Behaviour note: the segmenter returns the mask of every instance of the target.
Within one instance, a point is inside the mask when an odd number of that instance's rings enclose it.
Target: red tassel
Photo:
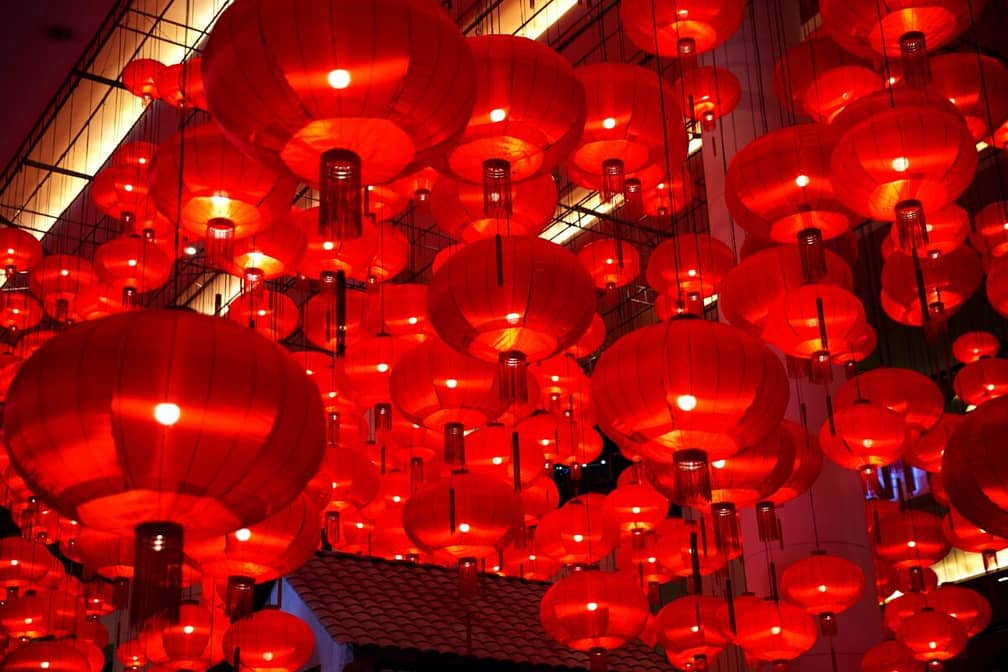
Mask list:
[[[741,551],[741,533],[738,514],[735,505],[731,503],[718,503],[711,506],[712,524],[714,530],[715,544],[720,554],[733,555]]]
[[[829,612],[824,612],[819,615],[820,630],[824,636],[832,637],[838,635],[836,614]]]
[[[528,402],[527,365],[527,359],[524,353],[517,351],[507,351],[499,354],[499,380],[501,400],[513,404],[523,404]]]
[[[252,612],[255,581],[248,577],[232,576],[227,579],[225,602],[225,612],[233,621],[244,617]]]
[[[609,203],[616,194],[622,194],[624,190],[624,186],[625,174],[623,161],[619,159],[605,159],[602,164],[602,189],[601,194],[604,201]]]
[[[320,186],[319,233],[325,240],[340,241],[361,237],[363,230],[361,158],[352,151],[337,148],[326,151],[320,157]]]
[[[755,508],[759,539],[763,542],[779,541],[779,529],[775,505],[773,501],[761,501],[756,504]]]
[[[821,230],[814,228],[807,228],[802,230],[797,235],[799,253],[804,283],[816,283],[827,275],[825,252]]]
[[[463,597],[469,598],[474,597],[478,594],[478,566],[476,558],[467,557],[459,559],[459,581],[460,591]]]
[[[181,526],[167,522],[154,522],[137,525],[135,540],[135,569],[130,607],[130,624],[139,627],[154,616],[160,616],[172,623],[177,621],[182,598],[183,530]]]
[[[644,214],[644,209],[642,187],[640,180],[636,178],[628,178],[624,180],[623,189],[624,198],[622,214],[624,219],[631,221],[636,221],[642,218]]]
[[[675,468],[675,480],[681,501],[694,505],[699,502],[709,502],[711,498],[711,485],[708,458],[706,451],[698,449],[677,450],[673,456]]]
[[[235,228],[231,221],[223,218],[214,218],[209,221],[206,228],[206,255],[209,260],[219,262],[230,261],[234,255]]]
[[[589,657],[590,663],[589,668],[590,672],[608,672],[608,659],[607,650],[600,648],[592,648],[589,652]]]
[[[918,200],[911,199],[899,202],[895,207],[895,212],[898,240],[903,251],[909,254],[915,254],[919,250],[926,250],[929,242],[922,203]]]
[[[460,466],[465,464],[464,438],[464,425],[461,423],[454,422],[452,423],[447,423],[444,428],[444,459],[446,464],[454,466]]]
[[[927,46],[924,33],[917,31],[910,31],[900,36],[899,41],[903,80],[906,85],[916,88],[924,88],[930,83],[931,76]]]
[[[334,511],[327,511],[325,514],[325,527],[324,531],[326,540],[332,548],[338,548],[342,542],[342,522],[340,512]]]
[[[483,178],[484,214],[489,218],[505,219],[511,216],[512,210],[511,167],[508,161],[500,159],[489,159],[483,162]]]

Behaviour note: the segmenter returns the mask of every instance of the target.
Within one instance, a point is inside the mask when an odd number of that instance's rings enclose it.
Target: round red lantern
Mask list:
[[[1000,537],[990,533],[972,523],[954,509],[950,509],[943,520],[943,531],[947,540],[956,548],[970,552],[983,554],[985,566],[996,559],[996,553],[1008,547],[1008,538]]]
[[[447,165],[454,176],[472,183],[484,183],[484,197],[502,196],[499,188],[487,189],[489,182],[495,182],[500,187],[551,171],[569,156],[579,140],[585,121],[585,90],[567,59],[545,45],[523,37],[502,34],[467,37],[466,43],[476,63],[476,98],[466,130],[458,145],[447,154]],[[503,174],[489,179],[487,171],[490,167],[499,168]],[[506,212],[502,202],[486,209]]]
[[[125,313],[75,327],[49,342],[25,363],[8,396],[5,408],[5,439],[14,465],[33,489],[62,515],[102,530],[126,534],[142,523],[160,521],[184,528],[194,537],[223,532],[256,522],[295,497],[319,468],[324,442],[323,412],[317,389],[282,348],[230,322],[183,311],[149,310]],[[58,433],[47,419],[52,412],[78,421],[61,423]],[[52,458],[74,469],[50,469]],[[212,358],[217,352],[229,352],[227,359]],[[184,371],[176,364],[185,359]]]
[[[376,227],[377,243],[376,251],[369,261],[366,279],[368,283],[378,283],[391,280],[407,267],[411,253],[410,242],[401,230],[388,221],[380,221]]]
[[[606,496],[606,504],[613,517],[617,522],[622,536],[640,534],[657,528],[668,516],[669,503],[667,499],[645,480],[619,485]]]
[[[956,373],[953,386],[956,394],[967,405],[977,406],[1008,393],[1008,360],[1003,359],[985,358],[966,365]]]
[[[714,0],[631,0],[620,5],[620,16],[628,38],[639,48],[647,52],[673,57],[707,52],[729,39],[741,25],[745,6],[744,0],[730,0],[726,2]]]
[[[608,238],[591,241],[577,252],[578,259],[591,276],[597,288],[611,290],[628,284],[634,281],[640,273],[640,256],[635,246],[629,242]]]
[[[135,553],[135,539],[133,535],[110,534],[82,526],[77,535],[71,556],[75,560],[81,562],[86,569],[110,580],[121,579],[130,579],[134,576]]]
[[[363,337],[352,346],[343,357],[336,360],[337,373],[337,384],[345,395],[353,400],[359,407],[368,408],[380,404],[387,404],[391,401],[390,390],[390,381],[392,372],[400,360],[415,344],[411,341],[380,333]]]
[[[308,340],[315,345],[330,351],[336,351],[340,335],[344,337],[349,348],[366,333],[362,326],[368,311],[368,296],[365,292],[348,290],[345,294],[343,324],[338,323],[340,298],[337,292],[324,288],[322,292],[311,297],[302,306],[302,318],[303,330]]]
[[[758,659],[778,663],[793,660],[807,651],[815,644],[817,634],[814,622],[801,607],[784,601],[775,604],[772,600],[760,600],[754,598],[735,600],[736,633],[735,642],[748,654]]]
[[[593,316],[591,324],[588,329],[575,344],[569,347],[565,354],[569,354],[578,359],[586,357],[598,351],[606,341],[606,326],[601,316],[597,313]]]
[[[20,644],[4,659],[3,670],[11,672],[37,672],[41,669],[50,672],[93,672],[87,655],[77,649],[71,642],[53,641],[34,641]]]
[[[564,248],[537,237],[513,236],[501,239],[498,246],[493,239],[478,240],[465,246],[445,262],[432,279],[428,295],[428,310],[433,328],[453,348],[485,360],[510,364],[511,360],[534,362],[547,358],[573,345],[588,328],[596,309],[595,284],[575,256]]]
[[[29,276],[29,288],[34,295],[41,299],[47,313],[60,322],[73,321],[79,318],[81,311],[89,306],[93,299],[98,279],[91,263],[75,255],[63,254],[54,254],[46,257],[34,267],[33,271]]]
[[[16,332],[32,328],[40,322],[43,316],[43,309],[40,303],[26,291],[7,291],[0,295],[0,325],[9,330]]]
[[[895,220],[897,207],[915,205],[926,214],[938,211],[953,202],[972,183],[978,160],[974,141],[961,115],[950,102],[926,94],[921,90],[899,87],[868,95],[846,107],[832,122],[841,135],[831,155],[830,174],[837,197],[855,213],[881,221]]]
[[[367,333],[385,333],[421,343],[429,337],[431,330],[426,313],[427,285],[416,283],[382,283],[375,291],[368,294],[365,328]]]
[[[56,574],[59,570],[58,561],[42,543],[29,541],[17,536],[0,538],[0,586],[8,590],[25,588],[34,585],[39,585],[50,572]]]
[[[155,59],[139,58],[128,62],[121,73],[121,80],[124,87],[131,93],[136,96],[144,99],[145,103],[149,102],[157,96],[157,80],[167,66]]]
[[[648,263],[646,277],[648,284],[661,294],[672,298],[677,301],[681,298],[686,312],[701,313],[700,302],[717,294],[724,279],[735,263],[734,253],[725,243],[707,234],[684,233],[673,236],[661,242],[651,253]],[[696,310],[686,310],[690,306],[697,306]]]
[[[992,141],[992,133],[1008,119],[1008,69],[997,60],[989,56],[973,53],[949,53],[930,58],[931,88],[958,108],[963,115],[975,141]]]
[[[296,304],[287,296],[264,286],[260,286],[240,294],[228,305],[227,314],[229,319],[245,327],[253,329],[275,342],[284,339],[297,329],[300,316]]]
[[[938,611],[946,613],[960,622],[966,630],[968,637],[973,637],[984,631],[991,624],[992,612],[990,603],[979,593],[968,588],[947,583],[927,593],[926,600],[928,605]]]
[[[901,512],[885,514],[878,519],[875,552],[900,570],[916,567],[925,568],[939,561],[947,554],[951,547],[942,534],[942,520],[937,515],[911,509]]]
[[[965,628],[958,620],[942,612],[926,606],[919,612],[901,621],[897,634],[898,640],[910,649],[916,659],[928,662],[928,669],[932,671],[943,669],[942,662],[953,658],[965,649],[967,642],[967,636]]]
[[[620,529],[618,520],[608,506],[605,496],[595,493],[591,493],[570,499],[561,507],[544,515],[538,525],[536,533],[537,551],[567,565],[591,564],[608,555],[619,543]]]
[[[992,308],[997,312],[1003,316],[1008,316],[1008,261],[1003,261],[999,259],[995,259],[991,264],[987,277],[986,284],[986,290],[987,296]]]
[[[821,31],[815,31],[805,39],[788,49],[776,63],[773,84],[775,94],[780,101],[791,106],[794,112],[805,115],[820,123],[828,123],[848,104],[881,88],[883,84],[883,76],[872,68],[870,62],[857,57],[846,51]]]
[[[937,425],[921,435],[917,440],[909,442],[904,455],[904,460],[913,466],[928,472],[940,472],[942,459],[948,440],[965,416],[945,413]]]
[[[824,455],[843,468],[854,470],[886,466],[896,461],[902,455],[907,437],[907,429],[903,416],[878,403],[862,400],[847,407],[835,411],[832,427],[827,420],[820,429],[819,439]]]
[[[161,247],[137,235],[129,235],[110,240],[97,247],[95,253],[94,264],[99,280],[109,286],[113,292],[119,294],[124,304],[131,305],[136,302],[135,295],[156,289],[167,282],[173,270],[173,261]]]
[[[970,233],[971,225],[968,213],[957,205],[952,204],[934,213],[927,213],[925,226],[926,242],[921,236],[907,235],[907,231],[896,223],[891,227],[889,239],[894,247],[906,254],[916,254],[921,258],[934,258],[952,252],[963,245]]]
[[[701,528],[696,521],[687,521],[677,518],[670,518],[660,525],[656,531],[658,538],[653,549],[657,560],[664,568],[680,577],[692,576],[693,564],[692,536],[696,538],[699,571],[701,575],[706,576],[723,568],[730,559],[737,557],[736,553],[721,552],[712,544],[703,544]]]
[[[696,68],[688,68],[672,84],[673,90],[679,95],[682,108],[689,119],[700,122],[704,131],[714,130],[716,120],[729,113],[736,107],[741,97],[741,86],[737,77],[729,70],[713,66],[704,66]]]
[[[920,662],[914,657],[913,652],[900,642],[894,641],[883,641],[867,650],[864,654],[861,661],[861,672],[920,672]]]
[[[959,361],[965,364],[969,364],[988,357],[995,357],[1000,349],[1000,341],[995,335],[987,331],[970,331],[962,334],[955,339],[952,344],[952,354]]]
[[[805,430],[801,425],[784,419],[777,430],[779,440],[793,445],[794,458],[789,474],[781,485],[763,499],[778,505],[788,502],[810,489],[821,472],[823,460],[823,454],[816,437]]]
[[[293,214],[291,224],[300,228],[307,238],[307,246],[303,256],[296,266],[301,275],[314,279],[332,276],[341,271],[351,278],[364,282],[368,277],[371,262],[374,258],[379,246],[378,230],[365,220],[360,235],[356,237],[339,239],[327,234],[320,233],[318,227],[319,207],[298,211]]]
[[[964,245],[936,258],[928,257],[920,261],[921,275],[930,321],[945,319],[956,313],[980,286],[983,280],[982,267],[976,253],[969,247]],[[894,253],[883,263],[881,302],[886,314],[896,322],[909,326],[922,326],[922,318],[918,276],[916,265],[910,256],[902,253]]]
[[[223,648],[226,660],[234,660],[237,649],[242,665],[254,670],[263,669],[289,672],[300,668],[308,662],[314,652],[315,640],[312,630],[306,623],[297,617],[273,607],[256,612],[231,624],[224,633]]]
[[[171,662],[169,664],[176,669],[188,669],[185,665],[191,665],[195,668],[206,667],[205,660],[213,629],[213,614],[211,609],[194,601],[188,601],[181,604],[178,622],[169,624],[162,630],[161,637],[164,650]],[[224,628],[218,622],[217,628]]]
[[[822,630],[827,634],[836,632],[835,616],[857,604],[865,593],[866,581],[864,573],[858,565],[842,557],[817,552],[809,557],[798,561],[787,567],[781,575],[780,586],[782,593],[787,599],[804,607],[808,613],[819,617]]]
[[[536,235],[545,228],[555,213],[558,199],[556,183],[552,175],[546,174],[511,185],[510,197],[512,208],[510,215],[505,218],[487,216],[484,210],[484,194],[481,186],[455,180],[448,176],[439,176],[430,193],[430,212],[440,228],[457,240],[468,242],[498,235]]]
[[[510,486],[494,477],[462,470],[455,471],[447,477],[424,486],[407,500],[403,509],[403,524],[408,535],[418,546],[429,551],[443,551],[459,559],[483,557],[504,546],[520,521],[520,505],[518,497]]]
[[[524,487],[520,493],[520,499],[526,525],[536,525],[541,518],[558,507],[560,500],[559,490],[551,474],[545,472],[528,487]]]
[[[919,434],[935,426],[942,417],[945,403],[943,394],[933,380],[924,374],[908,369],[881,367],[860,374],[855,378],[848,381],[834,394],[834,409],[845,408],[856,403],[858,399],[864,399],[900,414],[905,418],[905,423],[912,433]]]
[[[1008,201],[999,200],[988,204],[975,214],[971,241],[974,247],[983,254],[985,258],[996,259],[1008,252]],[[991,303],[997,307],[998,303],[991,297]]]
[[[191,58],[184,62],[168,66],[159,75],[156,81],[158,96],[163,100],[173,106],[183,109],[194,109],[207,110],[207,104],[202,76],[202,60],[199,56]]]
[[[574,572],[553,584],[543,597],[540,607],[540,618],[547,635],[563,645],[577,650],[599,653],[616,649],[635,639],[643,629],[650,613],[646,599],[636,587],[632,578],[624,572],[607,572],[588,569]]]
[[[2,263],[4,272],[8,276],[15,272],[21,272],[29,270],[42,259],[43,253],[41,243],[27,231],[10,226],[2,226],[0,230],[0,263]]]
[[[307,250],[308,239],[303,230],[289,222],[281,221],[254,235],[235,241],[233,255],[228,259],[213,259],[212,262],[226,272],[245,279],[249,283],[253,285],[261,281],[294,274]]]
[[[465,438],[465,466],[472,471],[494,476],[509,484],[520,483],[523,487],[530,485],[543,474],[544,457],[543,448],[540,444],[530,441],[519,441],[515,443],[514,431],[502,424],[492,422],[480,428]],[[515,449],[519,452],[515,460]]]
[[[802,285],[790,291],[784,299],[769,310],[763,336],[769,342],[786,354],[799,358],[820,357],[824,354],[849,351],[856,342],[866,321],[864,309],[859,299],[853,293],[838,286],[824,283],[812,283]]]
[[[664,649],[680,658],[693,659],[700,657],[711,663],[715,656],[731,642],[732,635],[726,615],[727,611],[725,600],[720,598],[701,595],[689,595],[675,599],[663,606],[656,616],[656,624],[658,639]]]

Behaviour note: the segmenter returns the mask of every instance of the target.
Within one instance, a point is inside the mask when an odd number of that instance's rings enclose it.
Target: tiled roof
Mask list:
[[[467,599],[461,598],[457,571],[436,566],[388,561],[370,557],[320,552],[298,571],[287,577],[288,582],[313,611],[334,641],[362,646],[425,651],[482,659],[583,670],[588,668],[588,655],[565,648],[547,637],[539,621],[539,602],[550,584],[492,575],[480,575],[478,595]],[[637,641],[609,654],[610,672],[667,672],[672,669],[660,654]],[[466,613],[471,613],[471,649],[467,642]]]

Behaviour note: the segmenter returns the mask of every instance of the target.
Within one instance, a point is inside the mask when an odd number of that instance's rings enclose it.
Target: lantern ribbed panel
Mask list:
[[[606,506],[620,527],[621,534],[625,537],[655,529],[668,515],[669,503],[667,499],[645,480],[641,482],[619,485],[606,496]]]
[[[844,408],[853,404],[860,398],[882,405],[904,416],[906,424],[911,430],[919,433],[934,427],[942,417],[945,402],[941,391],[932,379],[916,371],[906,369],[882,367],[861,373],[856,378],[846,382],[833,396],[834,409]]]
[[[619,522],[608,505],[605,496],[595,493],[591,493],[573,498],[559,508],[544,515],[538,525],[536,532],[537,548],[538,552],[567,565],[596,563],[609,554],[619,544],[620,532]]]
[[[755,598],[743,598],[735,601],[736,633],[735,642],[748,654],[760,660],[779,661],[793,660],[807,651],[814,645],[817,637],[816,623],[800,606],[784,601],[776,604],[772,601]]]
[[[150,100],[157,96],[157,88],[156,83],[158,78],[163,72],[166,66],[158,60],[145,58],[136,58],[126,64],[121,74],[121,80],[124,87],[134,95]]]
[[[952,584],[947,584],[938,587],[927,593],[927,604],[936,610],[943,612],[953,617],[961,623],[966,630],[968,636],[973,637],[984,631],[991,624],[992,612],[991,606],[986,598],[976,591],[969,588]]]
[[[323,413],[317,389],[284,350],[252,332],[230,322],[183,311],[147,310],[127,313],[78,326],[51,340],[23,367],[8,396],[5,411],[5,439],[14,465],[37,494],[63,515],[101,530],[125,533],[145,521],[176,521],[194,537],[223,532],[257,522],[294,499],[320,467],[324,437]],[[180,414],[170,426],[162,424],[153,416],[159,404],[175,404]]]
[[[1008,68],[989,56],[972,53],[949,53],[930,58],[931,87],[956,106],[964,116],[975,141],[990,141],[992,131],[1000,127],[1008,118]]]
[[[75,255],[63,254],[54,254],[44,257],[34,268],[28,279],[28,286],[32,293],[42,300],[46,313],[60,321],[72,320],[80,316],[81,312],[92,304],[97,293],[98,278],[91,263]]]
[[[585,570],[572,573],[553,584],[543,597],[540,607],[540,618],[544,629],[550,637],[565,646],[582,651],[598,648],[613,650],[635,639],[644,628],[650,611],[645,598],[629,574],[621,572],[605,572],[594,570]]]
[[[332,148],[350,149],[361,158],[364,183],[378,184],[406,174],[411,165],[426,165],[460,137],[472,109],[475,81],[474,63],[461,33],[442,9],[424,0],[390,0],[338,6],[321,0],[259,0],[228,7],[214,26],[203,56],[203,73],[211,114],[241,148],[278,169],[282,164],[305,181],[317,184],[320,153]],[[349,84],[340,90],[330,86],[330,73],[343,69],[349,76]]]
[[[1008,397],[1002,397],[985,403],[970,413],[950,437],[942,462],[942,474],[952,506],[975,525],[999,536],[1008,537],[1008,461],[999,446],[1008,429]]]
[[[727,273],[719,291],[719,307],[729,322],[755,336],[762,336],[768,316],[773,308],[783,302],[788,294],[794,291],[804,283],[798,249],[794,245],[770,247],[745,258]],[[825,250],[827,273],[822,282],[836,285],[844,289],[852,289],[853,285],[850,268],[844,260],[829,250]]]
[[[792,107],[795,113],[810,117],[814,122],[827,123],[848,104],[881,88],[883,84],[883,76],[872,68],[870,61],[861,59],[847,52],[821,32],[817,31],[787,50],[776,63],[773,84],[774,92],[779,101]]]
[[[621,160],[626,175],[630,176],[649,166],[665,167],[667,137],[668,153],[673,165],[686,158],[686,135],[674,131],[682,126],[682,112],[674,102],[676,90],[662,84],[653,71],[639,66],[622,63],[596,63],[575,68],[575,73],[586,91],[586,118],[582,137],[570,160],[577,169],[578,185],[598,191],[603,184],[603,161],[614,159]],[[664,120],[659,101],[665,96]]]
[[[725,243],[707,234],[682,233],[665,239],[651,251],[648,261],[646,276],[648,284],[661,294],[677,299],[680,289],[685,300],[693,294],[706,299],[718,293],[723,280],[736,262],[734,253]]]
[[[956,619],[940,611],[926,609],[903,620],[897,632],[897,639],[909,648],[913,652],[916,659],[926,661],[944,661],[955,657],[967,647],[967,634],[963,625]]]
[[[403,509],[403,522],[407,535],[420,547],[430,552],[443,551],[457,558],[472,557],[481,558],[504,546],[522,521],[518,496],[509,485],[495,477],[464,471],[455,472],[418,490],[406,502]]]
[[[43,253],[41,243],[27,231],[9,226],[2,226],[0,230],[0,262],[5,268],[13,267],[19,270],[29,270],[42,260]]]
[[[819,431],[819,440],[824,456],[845,469],[858,470],[868,466],[879,467],[893,463],[902,455],[907,439],[907,429],[904,416],[878,403],[865,401],[834,410],[834,425],[836,433],[831,433],[830,422],[824,422]]]
[[[457,147],[448,154],[447,165],[456,177],[474,183],[482,183],[483,161],[490,159],[501,159],[510,162],[511,179],[516,182],[551,171],[567,158],[578,142],[585,122],[585,90],[568,61],[561,55],[545,45],[523,37],[508,35],[486,35],[467,37],[465,41],[476,63],[476,99],[468,125]],[[504,111],[504,118],[495,121],[498,111]]]
[[[700,595],[689,595],[671,600],[656,615],[656,625],[658,638],[663,648],[677,656],[691,658],[697,656],[706,656],[709,662],[725,647],[732,641],[732,634],[726,617],[725,599]]]
[[[614,343],[599,359],[592,377],[592,397],[599,415],[620,440],[636,447],[647,458],[670,464],[674,450],[701,447],[713,461],[728,456],[769,433],[782,419],[788,398],[787,378],[780,360],[756,339],[733,327],[698,319],[681,319],[637,329]],[[685,412],[676,404],[690,405],[695,397],[695,407]]]
[[[737,223],[753,236],[786,244],[794,244],[798,233],[807,228],[820,229],[824,239],[836,238],[851,228],[857,222],[843,204],[843,196],[835,186],[830,173],[831,159],[839,137],[838,132],[831,127],[820,124],[801,124],[770,132],[754,140],[733,156],[725,180],[726,205]]]
[[[804,607],[810,614],[837,613],[845,611],[856,604],[864,594],[866,583],[865,575],[859,566],[843,557],[823,554],[815,554],[789,565],[781,574],[780,583],[782,593],[787,599]]]
[[[741,97],[741,85],[737,77],[729,70],[712,66],[705,66],[696,68],[688,69],[672,83],[672,89],[679,97],[680,104],[687,118],[705,123],[709,123],[733,111],[738,104]]]
[[[830,174],[837,197],[854,213],[881,221],[893,221],[895,206],[902,201],[919,200],[925,213],[935,212],[952,203],[972,183],[978,161],[975,143],[959,111],[949,102],[922,93],[918,90],[900,87],[887,91],[876,92],[849,105],[832,122],[841,134],[830,159]]]
[[[295,616],[275,608],[268,608],[232,623],[224,633],[223,648],[226,660],[233,660],[236,648],[240,650],[242,664],[252,669],[279,670],[297,670],[307,663],[314,652],[315,638],[310,626]]]
[[[260,233],[235,242],[233,255],[230,260],[212,259],[213,263],[229,274],[241,277],[253,271],[263,279],[272,279],[285,275],[293,275],[307,249],[307,237],[302,229],[282,219]]]
[[[775,490],[764,498],[778,505],[788,502],[810,489],[821,472],[823,461],[823,455],[817,439],[800,425],[784,419],[777,430],[781,440],[792,444],[795,456],[790,471],[782,484]]]
[[[481,359],[497,362],[501,351],[521,351],[531,363],[547,358],[571,346],[589,327],[597,305],[594,285],[588,273],[573,254],[564,248],[537,237],[504,237],[501,242],[501,266],[504,284],[498,284],[496,244],[493,239],[478,240],[465,246],[448,259],[434,275],[428,292],[428,310],[431,323],[438,335],[451,347]]]
[[[883,53],[891,57],[900,57],[899,38],[907,32],[924,32],[928,50],[934,51],[949,43],[970,25],[970,3],[977,20],[982,13],[986,0],[899,0],[889,1],[879,7],[876,0],[821,0],[820,6],[823,28],[833,39],[850,52],[865,57],[871,57]]]
[[[469,242],[497,235],[536,235],[547,226],[555,212],[558,198],[556,183],[552,175],[547,174],[512,184],[511,190],[512,212],[506,219],[489,217],[484,213],[484,198],[482,186],[454,180],[449,176],[439,176],[431,191],[430,210],[439,228],[458,240]]]
[[[627,37],[639,48],[649,53],[655,53],[655,26],[659,26],[657,38],[659,55],[678,57],[678,42],[683,39],[694,39],[697,53],[709,51],[729,39],[741,26],[745,5],[744,0],[629,0],[620,4],[620,15]]]
[[[1008,538],[999,537],[972,523],[954,509],[950,509],[943,519],[943,532],[947,540],[956,548],[975,553],[983,553],[998,552],[1008,547]]]
[[[94,265],[99,279],[121,295],[126,287],[141,293],[157,289],[167,282],[173,270],[173,261],[162,248],[138,236],[127,236],[108,241],[98,246],[95,252]]]
[[[228,220],[234,227],[234,238],[239,239],[265,230],[276,218],[286,215],[293,199],[296,181],[284,176],[242,153],[228,140],[218,126],[212,122],[186,129],[168,139],[159,146],[150,168],[150,193],[159,211],[171,221],[179,221],[181,227],[193,237],[206,237],[208,223],[215,219]],[[182,171],[180,197],[180,164]]]
[[[927,244],[916,243],[916,253],[922,259],[929,257],[934,257],[935,253],[942,254],[949,254],[964,244],[971,231],[970,219],[968,213],[960,207],[954,204],[932,213],[926,213]],[[889,239],[894,249],[900,249],[907,254],[912,254],[913,250],[910,244],[900,245],[900,228],[898,224],[894,224],[890,229]]]

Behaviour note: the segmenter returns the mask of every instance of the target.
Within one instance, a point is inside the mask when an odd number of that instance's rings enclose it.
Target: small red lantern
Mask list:
[[[231,624],[224,633],[223,648],[226,660],[234,661],[237,651],[242,665],[252,669],[261,669],[290,671],[299,669],[308,662],[314,652],[315,640],[312,630],[305,622],[293,615],[274,608],[266,608]]]
[[[1008,69],[997,60],[983,54],[967,53],[946,53],[930,59],[931,87],[957,107],[963,115],[975,141],[991,141],[993,132],[1008,119]]]
[[[707,234],[684,233],[673,236],[661,242],[651,253],[648,263],[646,277],[649,285],[661,294],[683,302],[683,312],[701,314],[703,302],[718,293],[723,281],[735,262],[734,253],[725,243]]]
[[[439,176],[430,193],[430,211],[439,227],[454,238],[463,242],[469,242],[498,235],[536,235],[546,227],[555,213],[558,199],[556,183],[552,175],[547,174],[511,184],[510,197],[512,209],[510,216],[506,218],[487,216],[484,210],[483,186],[455,180],[448,176]]]
[[[936,610],[946,613],[960,622],[966,630],[968,637],[973,637],[984,631],[991,624],[992,612],[991,606],[987,599],[977,592],[965,587],[954,585],[943,585],[927,593],[927,604]]]
[[[207,110],[207,104],[202,76],[202,58],[194,57],[182,63],[167,66],[156,79],[158,97],[173,106],[183,109],[194,109]]]
[[[228,318],[241,325],[255,330],[273,341],[279,341],[287,337],[298,328],[299,314],[296,304],[288,296],[274,291],[264,286],[260,286],[239,295],[228,306]]]
[[[536,535],[538,552],[568,565],[592,564],[609,554],[619,543],[620,531],[619,522],[608,506],[604,496],[593,492],[570,499],[561,507],[544,515],[538,525]]]
[[[795,562],[783,571],[780,581],[782,594],[788,599],[804,607],[809,614],[818,616],[823,633],[829,635],[836,633],[836,615],[857,604],[864,594],[866,583],[864,573],[859,566],[843,557],[828,555],[824,552],[817,552],[809,557]]]
[[[147,104],[157,96],[157,78],[162,74],[166,67],[162,62],[152,59],[140,58],[130,61],[124,68],[121,75],[123,86],[132,94],[143,99]]]
[[[710,51],[730,38],[741,27],[745,6],[744,0],[631,0],[620,5],[620,16],[628,37],[636,46],[644,51],[670,57],[686,57]]]
[[[766,660],[776,665],[795,659],[810,649],[815,643],[817,634],[814,622],[801,607],[784,601],[777,603],[771,600],[752,599],[736,599],[735,604],[736,636],[735,641],[746,653],[760,660]]]
[[[639,253],[633,244],[625,241],[608,238],[591,241],[577,252],[578,259],[591,276],[598,289],[611,290],[628,284],[634,281],[641,272]]]
[[[908,255],[915,254],[922,259],[933,259],[952,252],[964,244],[971,231],[971,225],[968,213],[957,205],[953,204],[933,213],[927,213],[923,234],[918,230],[900,226],[899,222],[893,224],[890,230],[889,240],[894,248]]]
[[[884,641],[874,646],[865,652],[862,658],[861,665],[862,672],[920,672],[920,662],[914,657],[913,652],[900,642],[894,641]]]
[[[650,531],[655,529],[668,517],[669,501],[645,480],[619,485],[606,496],[606,504],[613,517],[617,520],[621,533],[625,537]]]
[[[349,347],[367,333],[362,326],[368,312],[368,295],[360,291],[346,291],[342,300],[335,291],[326,289],[310,298],[302,305],[302,317],[303,331],[310,342],[319,347],[335,352],[339,343],[343,338]]]
[[[36,641],[19,644],[4,660],[3,669],[10,672],[37,672],[42,669],[51,672],[94,672],[87,656],[76,648],[71,642],[51,641]]]
[[[716,655],[732,642],[732,635],[729,625],[725,600],[719,598],[700,595],[689,595],[674,599],[665,605],[656,615],[656,624],[658,639],[664,649],[680,659],[702,659],[709,663],[713,661]]]
[[[864,309],[860,301],[853,293],[838,286],[822,283],[809,283],[795,288],[781,302],[769,310],[763,337],[784,353],[799,358],[815,357],[820,360],[833,352],[845,352],[851,349],[857,339],[866,320]]]
[[[62,322],[75,321],[81,317],[81,312],[92,302],[98,280],[97,276],[91,263],[75,255],[61,254],[54,254],[46,257],[36,265],[29,277],[29,288],[34,295],[41,299],[47,313],[55,319]]]
[[[885,466],[894,462],[902,455],[906,443],[907,433],[904,417],[882,405],[866,400],[862,400],[847,407],[834,411],[832,424],[828,421],[824,423],[819,432],[819,439],[824,455],[839,466],[853,470],[863,470],[867,468]]]
[[[523,487],[530,485],[543,474],[544,455],[542,445],[531,441],[515,441],[515,432],[503,424],[491,422],[466,437],[465,448],[465,465],[472,471],[491,475],[512,485],[517,484]]]
[[[171,662],[171,666],[177,669],[189,669],[183,665],[191,665],[196,668],[205,666],[213,625],[213,614],[211,610],[195,601],[188,601],[181,604],[178,622],[167,625],[162,631],[161,636],[164,650]],[[222,628],[222,624],[217,624],[217,628]]]
[[[966,365],[956,373],[953,385],[956,395],[968,405],[978,406],[1008,393],[1008,360],[1004,359],[985,358]]]
[[[909,442],[904,455],[904,460],[913,466],[928,472],[940,472],[944,452],[948,441],[952,434],[964,418],[965,416],[945,413],[937,425],[923,434],[915,441]]]
[[[94,263],[99,280],[109,286],[113,292],[120,294],[123,305],[133,305],[137,303],[136,295],[159,288],[169,280],[173,269],[173,260],[157,245],[137,235],[128,235],[105,242],[96,249]]]
[[[943,669],[942,663],[953,658],[965,649],[967,642],[966,629],[957,619],[927,606],[919,612],[901,621],[897,634],[898,640],[911,650],[915,658],[927,662],[929,672],[937,672]]]
[[[973,246],[987,258],[993,260],[997,259],[1008,252],[1008,201],[998,200],[983,207],[974,217],[974,225],[971,240]],[[992,297],[991,301],[995,308],[998,304]]]
[[[741,86],[737,77],[729,70],[713,66],[704,66],[696,68],[687,68],[672,85],[674,91],[679,95],[682,108],[689,119],[700,123],[704,131],[713,131],[716,127],[716,120],[731,112],[737,105],[741,97]]]
[[[299,266],[307,249],[308,239],[303,230],[289,222],[281,220],[261,232],[234,242],[233,256],[228,259],[215,259],[210,261],[228,273],[245,279],[246,283],[253,286],[264,280],[274,279],[285,275],[293,275]]]
[[[27,271],[34,267],[42,258],[43,254],[41,243],[35,237],[25,230],[9,226],[2,226],[0,230],[0,262],[6,275],[10,276],[14,273]],[[9,276],[6,281],[12,281]]]
[[[942,417],[945,403],[943,394],[934,381],[926,375],[909,369],[881,367],[860,374],[855,378],[848,381],[834,394],[834,408],[845,408],[854,404],[859,399],[865,399],[902,415],[908,428],[917,435],[935,426]]]
[[[939,561],[947,554],[951,547],[942,534],[942,521],[937,515],[912,509],[884,515],[879,518],[876,533],[876,553],[900,570],[916,567],[925,568]]]
[[[965,364],[969,364],[988,357],[995,357],[1000,349],[1000,340],[993,334],[986,331],[970,331],[962,334],[955,339],[952,344],[952,354],[959,361]]]

